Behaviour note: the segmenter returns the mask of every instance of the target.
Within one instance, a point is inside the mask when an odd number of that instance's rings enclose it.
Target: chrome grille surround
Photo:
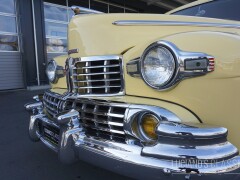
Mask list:
[[[86,131],[86,135],[102,138],[101,139],[111,140],[125,143],[126,139],[126,135],[124,131],[124,122],[128,109],[128,105],[124,103],[107,103],[104,101],[96,100],[82,99],[78,99],[74,101],[73,106],[79,113],[80,115],[80,123]]]
[[[76,58],[73,59],[73,63],[71,75],[72,85],[72,89],[73,93],[80,95],[124,95],[124,84],[123,65],[122,56],[114,55],[110,55],[108,56],[96,56]]]

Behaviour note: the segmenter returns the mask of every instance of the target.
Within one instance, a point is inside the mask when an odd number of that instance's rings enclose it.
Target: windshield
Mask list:
[[[208,17],[213,18],[224,19],[240,21],[240,0],[216,0],[214,1],[202,4],[192,7],[172,13],[175,15],[184,15],[191,16]]]

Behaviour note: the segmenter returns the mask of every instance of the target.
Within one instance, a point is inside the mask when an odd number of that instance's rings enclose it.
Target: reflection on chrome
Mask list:
[[[147,177],[156,178],[157,172],[163,175],[169,175],[173,178],[175,173],[179,174],[216,174],[238,172],[240,167],[240,156],[238,156],[238,149],[226,139],[227,133],[227,129],[220,127],[214,127],[200,124],[186,124],[182,123],[180,118],[173,113],[161,107],[144,105],[119,103],[100,100],[88,99],[71,99],[66,99],[64,103],[73,108],[68,110],[63,110],[52,118],[43,113],[45,109],[40,102],[33,104],[27,104],[26,109],[36,113],[30,117],[29,134],[32,141],[41,141],[48,147],[58,153],[59,160],[65,163],[71,163],[79,160],[83,160],[108,169],[131,176],[140,178],[145,177],[147,172]],[[155,131],[158,137],[157,141],[151,142],[141,138],[134,127],[134,123],[139,115],[146,112],[151,113],[160,120]],[[145,176],[140,171],[137,175],[133,172],[144,167]]]

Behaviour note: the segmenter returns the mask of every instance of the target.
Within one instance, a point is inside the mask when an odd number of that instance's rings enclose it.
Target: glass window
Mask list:
[[[16,36],[12,35],[0,35],[0,51],[18,51],[18,36],[14,35]]]
[[[68,19],[67,14],[67,9],[65,8],[53,6],[46,4],[44,4],[44,13],[45,19],[48,19],[60,21],[66,21],[67,23]]]
[[[0,0],[0,12],[4,13],[15,14],[15,0]]]
[[[199,5],[173,13],[173,14],[178,15],[198,16],[202,17],[206,17],[222,19],[235,20],[239,21],[240,19],[240,9],[239,11],[240,4],[240,0],[217,0],[219,1],[215,1]]]
[[[18,35],[17,28],[16,17],[15,0],[0,0],[0,51],[19,51],[18,40]]]
[[[45,32],[47,36],[54,36],[63,37],[67,37],[67,24],[56,23],[52,22],[47,22],[46,20],[45,25]]]
[[[50,37],[52,38],[46,38],[47,50],[47,52],[66,52],[67,50],[67,40],[65,39],[61,39]]]
[[[15,33],[17,32],[16,27],[16,19],[15,17],[3,16],[0,15],[0,25],[1,23],[0,27],[0,31],[5,32]]]
[[[67,33],[68,15],[68,10],[66,6],[63,6],[55,4],[48,3],[44,3],[44,8],[45,24],[46,44],[47,53],[48,52],[66,52],[67,50]]]

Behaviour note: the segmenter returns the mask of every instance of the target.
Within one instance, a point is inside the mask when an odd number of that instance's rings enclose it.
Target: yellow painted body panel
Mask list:
[[[226,23],[236,23],[235,21],[231,21],[216,19],[210,19],[199,17],[168,15],[144,14],[96,14],[94,15],[83,15],[74,17],[71,21],[69,25],[68,38],[68,43],[69,49],[79,48],[79,53],[73,54],[72,53],[71,57],[77,57],[90,56],[101,55],[120,54],[127,49],[131,47],[134,47],[141,43],[148,41],[152,41],[170,35],[185,32],[209,30],[210,31],[214,31],[235,32],[237,31],[229,28],[221,29],[223,28],[209,27],[211,28],[202,27],[180,26],[118,26],[111,24],[114,22],[120,20],[149,20],[172,21],[201,22]]]
[[[167,101],[179,104],[194,112],[204,123],[211,124],[228,128],[229,132],[229,140],[240,149],[240,142],[238,138],[240,135],[240,94],[240,31],[239,29],[229,28],[205,27],[181,26],[118,26],[111,24],[115,21],[120,20],[150,20],[173,21],[203,22],[222,23],[232,23],[240,25],[240,22],[206,18],[168,15],[134,14],[99,14],[97,15],[89,15],[77,16],[73,18],[69,25],[69,33],[68,37],[69,43],[69,49],[79,48],[79,53],[73,54],[70,57],[80,57],[101,55],[122,54],[126,49],[132,48],[123,54],[124,63],[125,89],[127,95],[122,97],[100,97],[100,99],[104,99],[131,103],[155,105],[163,107],[170,110],[186,121],[197,122],[196,117],[182,107],[164,101]],[[186,51],[203,52],[215,57],[216,63],[216,67],[215,71],[205,76],[185,80],[171,90],[160,92],[149,87],[144,83],[142,79],[130,77],[126,72],[126,63],[135,58],[140,57],[146,47],[153,42],[158,40],[166,40],[175,43],[180,49]],[[52,86],[53,88],[66,88],[66,83],[61,79],[57,84]],[[63,93],[62,89],[59,93]],[[58,89],[53,90],[58,92]]]
[[[183,122],[189,123],[187,122],[196,123],[200,123],[197,117],[190,112],[190,111],[183,107],[179,106],[179,105],[156,99],[151,99],[143,97],[135,97],[126,95],[124,96],[106,97],[91,97],[91,99],[98,99],[102,100],[118,102],[122,102],[130,104],[139,104],[155,106],[161,107],[171,111],[175,113],[175,115],[182,119],[182,123]],[[62,89],[52,89],[50,90],[55,93],[62,94],[66,92]]]
[[[204,76],[184,80],[171,90],[161,92],[153,89],[148,86],[139,78],[133,78],[125,73],[126,91],[127,95],[134,95],[152,98],[157,98],[162,100],[166,100],[180,104],[186,107],[198,115],[204,123],[226,127],[229,131],[229,138],[236,146],[240,147],[240,143],[238,139],[240,132],[239,130],[240,126],[240,75],[240,35],[226,34],[215,32],[194,32],[190,33],[179,34],[163,38],[164,40],[171,41],[183,50],[197,52],[204,52],[214,56],[216,64],[215,71]],[[129,60],[141,55],[142,51],[150,44],[146,43],[147,44],[132,49],[124,55],[125,63]]]

